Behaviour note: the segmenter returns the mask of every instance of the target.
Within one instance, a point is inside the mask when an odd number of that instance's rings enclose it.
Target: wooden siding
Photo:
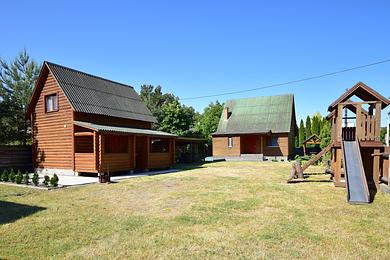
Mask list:
[[[151,127],[151,123],[149,122],[120,118],[105,116],[101,115],[89,114],[75,112],[74,119],[76,121],[81,121],[107,125],[118,126],[125,126],[135,128],[150,129]]]
[[[228,137],[213,137],[213,156],[219,157],[220,156],[240,156],[241,151],[240,140],[240,136],[232,136],[233,140],[233,145],[230,149],[228,146]]]
[[[106,172],[127,171],[133,170],[135,165],[134,164],[134,150],[133,146],[134,144],[134,140],[133,136],[128,136],[129,140],[128,146],[129,144],[128,152],[126,153],[105,153],[104,144],[104,139],[105,135],[101,135],[102,137],[100,144],[101,153],[101,159],[100,163],[101,163],[100,167],[99,167],[102,172]]]
[[[171,156],[171,151],[170,151],[166,153],[150,153],[149,156],[149,161],[148,166],[150,169],[167,168],[171,167],[172,164],[171,161],[172,154]]]
[[[95,158],[94,153],[75,153],[75,171],[78,172],[97,172],[96,166],[95,163]]]
[[[289,141],[289,134],[285,133],[287,134],[272,134],[271,136],[267,136],[266,138],[264,150],[264,155],[267,156],[289,156],[289,143],[292,141]],[[267,139],[271,138],[272,137],[277,137],[278,139],[278,141],[279,147],[271,147],[267,146]]]
[[[49,73],[45,80],[37,101],[32,113],[33,157],[33,163],[35,168],[52,168],[73,170],[73,149],[72,145],[73,139],[73,120],[72,122],[73,112],[71,106],[64,94],[57,84],[53,76]],[[47,113],[45,111],[45,96],[54,93],[58,93],[58,111]]]
[[[31,146],[0,146],[0,170],[6,169],[8,170],[12,169],[16,170],[20,169],[21,170],[26,170],[31,171],[32,166],[31,161],[32,155]]]
[[[290,156],[292,150],[293,140],[292,133],[287,133],[283,134],[273,134],[270,136],[252,135],[256,141],[256,153],[262,153],[266,156]],[[246,140],[252,140],[248,136],[241,135],[243,136],[233,136],[233,147],[231,148],[228,147],[228,137],[213,137],[213,156],[220,157],[227,156],[239,156],[243,153],[247,153],[248,149],[245,143]],[[272,137],[277,137],[279,146],[277,147],[271,147],[267,146],[268,139]],[[261,140],[263,136],[263,141]]]

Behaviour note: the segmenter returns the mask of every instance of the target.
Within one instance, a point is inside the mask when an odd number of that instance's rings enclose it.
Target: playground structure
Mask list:
[[[303,142],[303,151],[305,156],[311,153],[316,154],[314,153],[319,153],[314,149],[314,152],[313,151],[313,149],[312,148],[309,152],[308,146],[310,145],[315,147],[314,148],[319,148],[320,149],[319,147],[321,143],[321,139],[315,134],[313,134],[305,140]]]
[[[368,203],[374,198],[370,197],[370,191],[375,191],[379,189],[380,180],[383,175],[382,158],[384,150],[384,146],[380,140],[381,118],[381,111],[389,105],[390,101],[371,88],[360,82],[348,90],[329,106],[328,110],[330,113],[327,118],[332,123],[331,144],[302,166],[302,172],[298,172],[300,167],[292,167],[297,170],[293,171],[288,182],[293,182],[295,178],[303,176],[303,172],[321,158],[326,152],[331,151],[331,161],[330,165],[334,183],[336,187],[346,187],[347,191],[347,200],[351,203]],[[351,98],[359,99],[354,102]]]

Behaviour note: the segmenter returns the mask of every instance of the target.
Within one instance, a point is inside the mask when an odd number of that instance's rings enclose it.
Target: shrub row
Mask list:
[[[15,172],[12,168],[10,171],[6,170],[3,171],[0,176],[0,181],[5,182],[10,182],[18,184],[22,184],[29,185],[30,183],[30,177],[28,171],[23,174],[19,169],[15,174]],[[55,187],[59,186],[58,185],[59,178],[58,177],[55,173],[51,178],[45,174],[42,184],[47,187],[51,186]],[[37,173],[34,173],[31,179],[31,181],[33,185],[38,186],[39,184],[39,177]]]

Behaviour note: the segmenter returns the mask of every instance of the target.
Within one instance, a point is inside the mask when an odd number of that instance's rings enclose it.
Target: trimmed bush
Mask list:
[[[5,170],[2,172],[1,179],[1,180],[5,182],[9,181],[9,174],[7,170]]]
[[[15,181],[17,184],[21,184],[23,179],[23,175],[21,171],[19,170],[18,170],[15,180]]]
[[[28,185],[30,177],[29,179],[29,173],[30,172],[26,171],[24,177],[23,178],[23,182],[27,185]]]
[[[34,173],[32,179],[33,184],[36,186],[38,186],[39,182],[39,177],[38,173]]]
[[[50,183],[53,187],[57,187],[58,185],[59,178],[58,177],[55,173],[51,179],[50,178]]]
[[[49,186],[50,178],[48,175],[45,175],[44,178],[43,183],[46,187]]]
[[[13,169],[12,168],[9,175],[9,179],[11,182],[15,182],[16,175]]]

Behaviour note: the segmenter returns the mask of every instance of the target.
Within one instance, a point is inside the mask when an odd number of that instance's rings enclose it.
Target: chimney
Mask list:
[[[223,116],[224,120],[228,120],[232,113],[233,112],[230,112],[228,107],[225,107],[223,111]]]

